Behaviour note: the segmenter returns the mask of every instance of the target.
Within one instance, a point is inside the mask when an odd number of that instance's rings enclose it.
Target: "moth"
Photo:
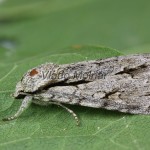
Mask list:
[[[32,103],[45,106],[52,104],[54,104],[62,107],[72,114],[78,124],[79,124],[79,120],[77,116],[71,109],[67,108],[64,104],[77,105],[96,108],[104,108],[108,110],[117,110],[121,112],[129,113],[134,114],[150,114],[150,54],[137,54],[135,55],[121,56],[103,59],[86,61],[75,63],[58,65],[53,63],[46,63],[27,71],[27,73],[23,75],[22,79],[17,83],[15,93],[13,94],[14,98],[23,100],[19,110],[12,116],[2,120],[12,120],[19,117],[30,105]]]

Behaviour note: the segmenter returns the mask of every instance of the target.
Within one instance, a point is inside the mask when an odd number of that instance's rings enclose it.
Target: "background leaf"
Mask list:
[[[16,84],[25,72],[29,69],[45,62],[52,62],[61,64],[109,57],[132,53],[141,53],[150,51],[150,32],[149,28],[150,24],[149,16],[150,12],[150,0],[112,0],[77,0],[73,1],[69,0],[28,0],[24,1],[16,0],[0,0],[0,89],[0,119],[13,114],[19,108],[21,101],[13,99],[10,95],[14,92]],[[21,117],[16,120],[8,122],[0,121],[0,149],[29,150],[50,150],[81,150],[97,150],[102,149],[106,150],[110,149],[115,150],[149,150],[150,144],[149,131],[150,117],[145,115],[131,115],[113,111],[75,106],[68,106],[79,115],[81,122],[81,126],[77,127],[71,115],[61,108],[55,106],[41,107],[33,104]],[[84,45],[108,45],[106,46],[86,46]],[[119,49],[120,52],[114,49]],[[74,45],[69,47],[69,45]]]

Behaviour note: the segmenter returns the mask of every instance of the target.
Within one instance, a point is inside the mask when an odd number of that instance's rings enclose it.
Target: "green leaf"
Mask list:
[[[42,63],[49,62],[54,62],[59,64],[116,56],[121,54],[117,51],[110,48],[94,46],[81,46],[86,44],[95,45],[106,45],[120,50],[124,54],[150,52],[150,29],[149,31],[150,21],[149,17],[150,11],[150,0],[128,0],[124,1],[118,0],[55,0],[28,0],[24,1],[18,0],[0,0],[0,119],[15,113],[19,107],[21,102],[13,99],[10,95],[14,92],[16,83],[20,80],[23,74],[29,69]],[[8,122],[0,121],[0,150],[8,149],[17,150],[23,149],[40,150],[71,150],[97,150],[102,149],[106,150],[110,149],[115,150],[149,150],[150,145],[149,134],[149,128],[150,120],[149,116],[143,115],[130,115],[112,111],[74,106],[67,106],[78,114],[82,123],[80,127],[77,127],[74,120],[71,115],[61,108],[56,106],[42,107],[33,104],[21,117],[16,120]],[[67,48],[64,48],[69,45],[75,45]]]

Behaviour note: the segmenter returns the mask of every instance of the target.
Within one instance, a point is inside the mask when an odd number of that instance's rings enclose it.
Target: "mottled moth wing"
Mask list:
[[[19,92],[29,93],[33,93],[46,88],[50,88],[51,86],[55,86],[55,84],[59,83],[64,85],[65,84],[70,84],[80,82],[90,82],[94,81],[98,79],[105,79],[106,76],[112,76],[118,74],[125,73],[129,73],[132,75],[133,70],[137,70],[137,71],[142,69],[146,66],[147,67],[150,63],[150,54],[145,54],[141,55],[137,55],[121,56],[98,60],[85,61],[76,63],[60,65],[49,63],[43,64],[28,71],[17,85],[16,90],[14,97],[18,98],[21,93]]]
[[[36,94],[34,95],[33,102],[41,105],[41,104],[45,105],[51,101],[69,104],[79,105],[84,106],[96,108],[104,108],[110,110],[117,110],[122,112],[126,112],[134,114],[150,114],[150,66],[145,63],[142,67],[133,69],[126,71],[121,71],[121,72],[111,76],[107,76],[103,79],[96,80],[92,82],[73,85],[72,84],[66,85],[57,86],[51,87],[47,90],[42,92],[43,93]]]

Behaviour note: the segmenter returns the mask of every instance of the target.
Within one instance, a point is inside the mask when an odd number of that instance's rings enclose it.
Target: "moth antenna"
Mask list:
[[[22,102],[21,106],[20,107],[16,113],[12,116],[7,118],[1,119],[4,121],[8,121],[13,120],[17,118],[29,107],[32,102],[32,96],[26,96]]]
[[[79,119],[75,112],[72,110],[68,108],[60,103],[54,102],[50,102],[50,104],[54,104],[59,106],[65,109],[73,116],[76,121],[76,124],[79,125],[80,123]]]

